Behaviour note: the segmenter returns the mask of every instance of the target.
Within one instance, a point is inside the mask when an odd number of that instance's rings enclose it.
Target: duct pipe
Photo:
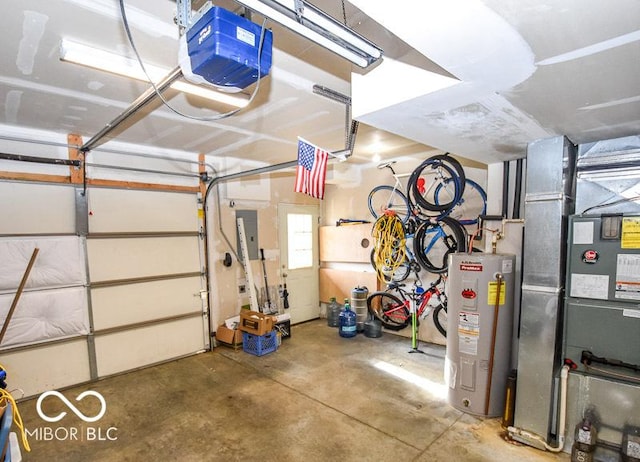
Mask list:
[[[89,151],[100,143],[100,141],[130,117],[139,111],[143,107],[157,97],[159,92],[163,91],[171,85],[176,80],[182,76],[181,68],[178,66],[167,74],[164,78],[155,85],[149,88],[140,96],[126,109],[119,115],[110,122],[100,131],[80,147],[80,151],[85,152]]]
[[[535,441],[539,443],[545,450],[556,453],[560,452],[564,449],[565,439],[566,416],[567,398],[567,387],[569,366],[565,365],[561,368],[560,377],[560,404],[558,426],[558,446],[551,446],[540,436],[529,432],[520,428],[511,426],[507,429],[510,435],[517,437],[515,439],[523,438],[529,442]]]

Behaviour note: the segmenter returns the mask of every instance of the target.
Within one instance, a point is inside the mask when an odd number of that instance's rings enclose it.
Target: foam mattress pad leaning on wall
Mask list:
[[[62,237],[10,238],[0,238],[0,321],[4,322],[34,249],[39,247],[39,252],[17,305],[1,346],[6,347],[23,345],[78,335],[85,335],[89,332],[88,309],[84,248],[80,239],[76,235]]]

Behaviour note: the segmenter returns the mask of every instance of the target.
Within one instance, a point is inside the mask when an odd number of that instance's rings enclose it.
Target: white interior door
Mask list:
[[[279,246],[282,265],[281,272],[286,275],[287,289],[289,293],[289,312],[293,324],[317,318],[319,314],[319,267],[318,244],[318,229],[319,207],[287,204],[279,204],[278,208],[279,230]]]

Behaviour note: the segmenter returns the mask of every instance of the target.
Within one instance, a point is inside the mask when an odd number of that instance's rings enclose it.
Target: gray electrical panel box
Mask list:
[[[569,221],[569,238],[564,335],[564,346],[565,356],[578,364],[580,370],[599,375],[596,368],[585,368],[581,361],[590,354],[596,357],[616,360],[629,364],[640,365],[640,215],[617,214],[613,215],[570,216]],[[624,368],[615,368],[622,376],[626,373]]]
[[[259,260],[258,251],[258,235],[257,210],[236,210],[236,219],[241,218],[243,219],[248,251],[248,260]],[[238,253],[241,258],[243,258],[242,253],[242,247],[241,249],[239,234],[236,226],[236,238]]]

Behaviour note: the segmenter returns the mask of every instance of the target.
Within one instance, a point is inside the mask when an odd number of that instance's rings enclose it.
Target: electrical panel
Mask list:
[[[259,246],[258,243],[258,225],[257,210],[235,210],[236,219],[241,218],[244,220],[244,225],[248,256],[248,260],[259,260],[258,251]],[[241,245],[240,244],[240,237],[236,228],[236,238],[238,253],[241,258],[243,258]]]
[[[565,357],[573,361],[583,372],[624,380],[640,379],[639,369],[634,370],[640,363],[640,215],[615,214],[611,215],[576,215],[569,218],[569,240],[565,311],[564,344]]]

